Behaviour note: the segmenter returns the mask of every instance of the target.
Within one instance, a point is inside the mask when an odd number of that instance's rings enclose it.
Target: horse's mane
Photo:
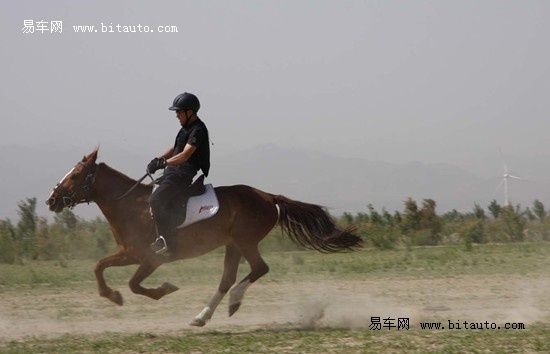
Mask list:
[[[134,179],[117,170],[102,162],[98,164],[99,167],[107,170],[112,174],[124,184],[130,186],[132,186],[138,182]],[[140,186],[148,188],[152,187],[149,185],[140,184]]]

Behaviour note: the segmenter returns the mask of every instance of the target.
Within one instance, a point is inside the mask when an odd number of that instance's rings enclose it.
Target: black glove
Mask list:
[[[159,158],[155,157],[148,165],[146,171],[150,174],[154,174],[157,170],[162,169],[164,169],[166,166],[166,159],[164,158]]]

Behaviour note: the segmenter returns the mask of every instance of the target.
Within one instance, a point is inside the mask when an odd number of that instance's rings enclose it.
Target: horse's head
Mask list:
[[[71,208],[83,202],[90,202],[92,197],[91,192],[92,186],[95,180],[97,169],[96,158],[97,160],[98,149],[95,150],[76,164],[62,179],[54,188],[46,202],[50,210],[57,213],[62,211],[66,207]]]

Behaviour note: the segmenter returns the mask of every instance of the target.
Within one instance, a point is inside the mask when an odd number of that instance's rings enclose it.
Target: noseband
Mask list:
[[[84,202],[89,203],[91,200],[90,194],[91,190],[91,187],[95,181],[96,176],[97,172],[97,165],[94,163],[88,167],[86,177],[84,181],[80,187],[75,189],[72,193],[70,192],[61,185],[62,181],[55,186],[53,191],[57,191],[59,195],[63,202],[64,207],[71,209],[75,207],[76,205]],[[75,199],[76,195],[82,191],[84,192],[84,197],[79,199]],[[80,161],[79,164],[86,167],[86,164]],[[55,200],[49,204],[51,205],[55,204]]]

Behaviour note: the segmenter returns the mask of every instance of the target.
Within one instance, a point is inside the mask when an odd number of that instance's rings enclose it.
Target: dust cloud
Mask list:
[[[297,318],[296,322],[304,329],[312,329],[326,327],[334,327],[350,329],[368,329],[372,322],[373,317],[380,317],[382,325],[385,318],[393,319],[393,323],[397,324],[399,318],[408,318],[411,327],[418,326],[419,322],[450,321],[454,323],[461,321],[480,322],[493,322],[499,325],[507,323],[522,323],[527,325],[539,322],[546,323],[550,321],[550,304],[546,301],[550,288],[550,280],[536,277],[498,277],[491,279],[475,279],[466,276],[447,279],[425,279],[394,281],[350,282],[338,282],[338,285],[327,283],[307,287],[307,293],[294,302],[294,312]]]
[[[411,321],[419,318],[419,312],[410,306],[406,306],[390,299],[377,296],[359,289],[348,291],[344,288],[336,289],[332,287],[327,288],[326,285],[315,289],[308,288],[313,294],[305,299],[298,301],[295,305],[298,318],[297,322],[302,329],[312,329],[322,327],[333,327],[347,329],[368,329],[372,322],[372,317],[379,317],[383,323],[383,318],[391,318],[396,326],[399,318],[407,318]]]

